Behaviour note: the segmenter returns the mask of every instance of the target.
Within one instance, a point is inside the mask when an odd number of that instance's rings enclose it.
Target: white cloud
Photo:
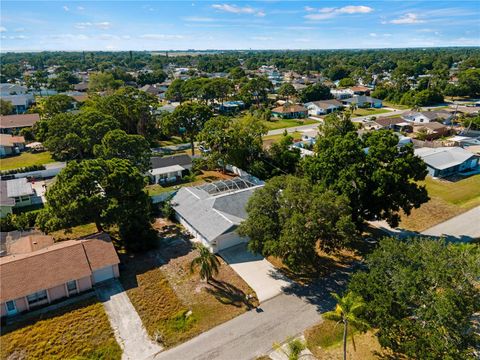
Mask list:
[[[260,11],[249,6],[239,7],[241,6],[226,4],[215,4],[211,6],[213,8],[220,11],[237,14],[251,14],[262,17],[266,15],[264,11]]]
[[[17,28],[13,31],[19,33],[19,32],[23,32],[26,30],[23,28]]]
[[[81,6],[77,6],[77,10],[80,11],[86,10],[85,9],[85,8]]]
[[[306,43],[311,42],[311,39],[305,38],[298,38],[296,39],[293,40],[297,42]]]
[[[144,34],[139,37],[143,39],[156,40],[167,40],[178,39],[182,39],[185,37],[181,35],[161,34]]]
[[[79,22],[81,23],[77,23],[73,26],[78,29],[86,29],[94,26],[100,29],[101,29],[105,30],[110,28],[111,27],[111,23],[109,22],[100,22],[96,23],[86,22]]]
[[[391,20],[390,23],[393,24],[410,24],[423,23],[426,21],[419,19],[417,15],[413,13],[406,13],[397,19]]]
[[[67,12],[71,9],[69,7],[65,5],[64,7],[63,5],[63,10]]]
[[[109,22],[97,22],[99,23],[95,23],[95,25],[97,28],[104,29],[109,29],[111,27],[111,23]]]
[[[89,22],[80,22],[82,23],[77,23],[73,26],[75,26],[75,28],[80,29],[85,29],[92,26],[93,24]]]
[[[119,36],[110,34],[102,34],[98,37],[102,40],[119,40],[120,38]]]
[[[131,36],[129,35],[123,35],[122,38],[127,40],[131,39]]]
[[[375,33],[369,33],[369,36],[373,37],[377,37],[378,35]]]
[[[2,35],[1,37],[2,39],[15,40],[25,40],[30,38],[24,35],[20,35],[10,36]]]
[[[181,18],[185,21],[192,22],[212,22],[216,20],[214,19],[209,17],[205,17],[187,16],[189,17],[185,17]]]
[[[1,26],[0,27],[0,34],[2,32],[6,32],[7,30],[5,27]]]
[[[314,9],[310,7],[306,7],[305,10],[311,13],[304,16],[306,19],[313,20],[323,20],[330,19],[343,14],[364,14],[373,12],[374,10],[373,8],[366,6],[356,6],[351,5],[338,8],[329,7],[317,9]]]
[[[304,10],[308,12],[315,11],[315,8],[309,6],[305,6],[304,9]]]
[[[270,41],[274,39],[272,37],[264,36],[255,36],[250,38],[253,40],[262,41]]]

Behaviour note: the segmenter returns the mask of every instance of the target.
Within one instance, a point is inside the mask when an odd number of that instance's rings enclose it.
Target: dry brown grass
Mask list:
[[[418,231],[422,231],[462,213],[476,206],[480,206],[480,175],[476,175],[455,182],[427,177],[421,184],[426,186],[431,200],[417,209],[413,209],[409,216],[402,215],[401,220],[400,227],[410,230]]]
[[[330,320],[326,320],[321,323],[313,326],[305,331],[305,337],[307,346],[317,359],[335,360],[343,358],[343,348],[342,344],[343,334],[343,325]],[[377,355],[383,351],[379,344],[377,339],[372,331],[364,333],[354,333],[355,349],[354,348],[350,335],[347,342],[347,359],[364,360],[369,360],[378,359]]]
[[[95,359],[121,359],[121,350],[115,339],[106,314],[101,303],[93,298],[47,313],[35,319],[16,323],[10,326],[2,327],[1,346],[1,359],[7,359]]]
[[[144,324],[150,336],[160,335],[163,343],[168,347],[176,345],[237,316],[253,306],[257,305],[256,298],[246,301],[246,294],[255,294],[242,279],[222,260],[219,273],[210,284],[200,280],[197,272],[190,274],[190,264],[192,259],[197,256],[197,251],[192,249],[190,243],[183,240],[184,236],[180,227],[168,221],[160,220],[153,225],[160,232],[161,236],[173,242],[165,241],[159,249],[151,251],[147,254],[132,256],[124,256],[125,269],[121,272],[121,280],[132,302]]]

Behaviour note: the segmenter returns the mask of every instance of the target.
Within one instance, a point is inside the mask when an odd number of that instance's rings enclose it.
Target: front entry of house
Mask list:
[[[112,266],[108,266],[94,271],[93,274],[94,282],[97,283],[108,280],[114,278],[114,273],[113,268]]]

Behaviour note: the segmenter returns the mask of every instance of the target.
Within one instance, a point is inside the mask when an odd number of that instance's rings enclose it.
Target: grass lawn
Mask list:
[[[476,175],[454,182],[427,177],[421,184],[425,184],[431,200],[423,205],[420,208],[412,210],[411,216],[402,216],[400,227],[416,231],[422,231],[472,208],[480,205],[480,175]]]
[[[166,140],[159,141],[159,145],[160,147],[167,146],[176,145],[190,142],[187,140],[183,141],[181,137],[177,136],[172,136],[170,139]]]
[[[92,234],[97,233],[97,229],[94,223],[88,223],[90,224],[79,225],[67,230],[59,230],[51,233],[50,235],[57,241],[61,241],[71,239],[78,239]]]
[[[263,122],[269,131],[270,130],[288,128],[293,127],[311,124],[318,123],[320,123],[318,121],[310,119],[306,118],[308,119],[276,119],[272,121],[265,121]]]
[[[36,165],[42,165],[48,163],[56,161],[52,159],[50,152],[31,153],[27,152],[24,152],[20,154],[21,155],[0,159],[0,168],[2,171]]]
[[[150,336],[160,335],[164,345],[170,347],[185,341],[246,311],[248,307],[245,296],[254,293],[243,280],[228,266],[220,258],[221,264],[220,271],[210,285],[200,279],[197,272],[191,274],[189,269],[191,260],[197,255],[197,251],[192,249],[190,243],[184,241],[170,242],[176,239],[186,237],[178,226],[165,222],[160,225],[155,226],[162,229],[161,236],[165,239],[159,249],[145,254],[124,258],[125,268],[121,273],[121,280],[132,302],[144,324]]]
[[[386,113],[388,113],[392,111],[390,111],[386,109],[366,108],[367,109],[359,108],[353,112],[353,116],[364,116],[381,114]]]
[[[343,340],[343,325],[330,320],[325,320],[319,324],[315,325],[308,329],[304,333],[307,345],[311,352],[319,359],[342,359],[343,355],[342,338]],[[376,338],[372,332],[360,333],[349,326],[349,331],[350,335],[354,332],[354,337],[356,350],[354,350],[351,337],[348,337],[347,346],[347,359],[356,359],[369,360],[378,359],[377,353],[381,353],[382,350]]]
[[[109,360],[120,359],[122,351],[117,343],[102,305],[95,298],[73,304],[40,316],[36,319],[32,319],[2,327],[1,346],[1,359],[7,359],[95,359],[104,359]]]
[[[268,148],[271,144],[280,140],[283,136],[283,134],[278,134],[276,135],[271,135],[263,136],[263,145]],[[288,134],[293,137],[294,140],[301,140],[302,136],[302,133],[297,131],[290,133]]]
[[[384,101],[382,102],[384,107],[389,107],[401,110],[406,110],[411,108],[411,106],[405,105],[395,104],[390,102]]]

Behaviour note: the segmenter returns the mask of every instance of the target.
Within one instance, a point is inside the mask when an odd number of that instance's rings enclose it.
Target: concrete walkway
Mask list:
[[[246,249],[246,244],[242,244],[229,248],[219,252],[220,256],[229,264],[238,275],[244,279],[247,283],[256,293],[259,301],[263,302],[276,296],[282,293],[283,289],[291,286],[292,282],[284,276],[269,262],[261,255],[253,254]]]
[[[138,360],[153,356],[162,350],[162,347],[150,340],[142,323],[141,320],[126,293],[118,280],[113,280],[105,283],[96,288],[97,296],[103,304],[109,319],[116,338],[123,351],[122,360]]]

